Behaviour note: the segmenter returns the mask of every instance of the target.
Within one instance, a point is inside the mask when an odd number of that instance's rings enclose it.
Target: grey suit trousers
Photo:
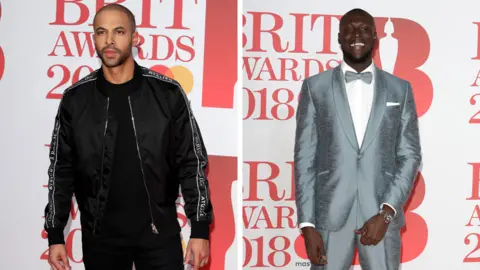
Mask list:
[[[319,231],[322,236],[324,242],[324,246],[326,251],[328,264],[324,266],[312,265],[310,270],[348,270],[353,263],[354,247],[358,248],[360,263],[363,270],[398,270],[400,263],[401,237],[399,228],[389,227],[383,239],[375,246],[365,246],[360,243],[360,235],[357,235],[354,231],[361,228],[366,220],[361,215],[359,209],[358,198],[356,198],[346,223],[344,227],[337,231]]]

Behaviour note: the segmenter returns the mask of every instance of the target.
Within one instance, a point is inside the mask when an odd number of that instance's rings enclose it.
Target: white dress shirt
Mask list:
[[[360,79],[349,82],[344,81],[347,96],[355,131],[359,147],[361,147],[368,123],[373,102],[375,79],[375,73],[374,63],[373,63],[363,71],[360,73],[367,72],[371,72],[373,76],[371,83],[369,84]],[[356,73],[358,72],[342,61],[340,68],[345,76],[346,71],[351,71]],[[308,227],[314,227],[314,225],[308,222],[299,223],[299,228]],[[380,207],[382,210],[384,204],[393,209],[396,216],[396,211],[390,204],[383,203]]]

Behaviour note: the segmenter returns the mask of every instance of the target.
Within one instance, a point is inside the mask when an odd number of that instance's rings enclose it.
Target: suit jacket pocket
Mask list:
[[[396,131],[397,128],[400,122],[401,116],[402,111],[400,106],[387,106],[385,112],[382,123],[382,128],[383,130],[387,130]]]
[[[330,172],[330,170],[325,170],[320,172],[316,175],[318,176],[316,177],[321,176]]]
[[[316,185],[315,190],[317,195],[320,195],[324,193],[324,189],[330,178],[330,170],[319,170],[321,171],[317,173],[316,178]]]
[[[316,178],[317,184],[318,182],[322,183],[321,186],[327,181],[328,181],[330,174],[330,170],[321,170],[321,171],[317,173]]]

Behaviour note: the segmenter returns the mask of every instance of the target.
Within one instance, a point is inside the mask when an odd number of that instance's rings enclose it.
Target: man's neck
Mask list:
[[[368,68],[372,63],[372,59],[370,57],[369,59],[363,62],[352,62],[348,60],[350,59],[344,59],[344,62],[347,64],[356,71],[359,72],[361,72]]]
[[[111,68],[105,67],[107,66],[102,65],[102,68],[105,79],[109,82],[113,84],[121,84],[126,82],[132,79],[134,75],[134,73],[135,65],[133,59],[129,59],[126,61],[121,65],[116,67]]]

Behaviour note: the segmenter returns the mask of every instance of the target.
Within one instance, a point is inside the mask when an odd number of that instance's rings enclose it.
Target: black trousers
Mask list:
[[[167,238],[153,235],[146,240],[141,241],[136,244],[125,244],[110,240],[94,237],[89,235],[83,234],[82,240],[82,244],[84,265],[86,270],[132,270],[133,264],[136,270],[184,270],[183,259],[183,252],[180,233],[173,237]]]

